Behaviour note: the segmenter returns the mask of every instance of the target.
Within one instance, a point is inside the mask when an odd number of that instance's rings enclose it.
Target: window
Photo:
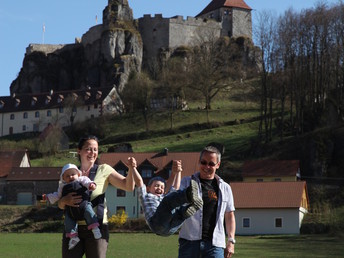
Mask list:
[[[47,117],[51,117],[51,110],[48,110],[47,113]]]
[[[29,118],[28,117],[28,113],[26,112],[24,112],[23,117],[25,119]]]
[[[13,133],[13,127],[10,127],[9,130],[9,135],[12,135]]]
[[[27,127],[26,129],[26,125],[23,125],[22,127],[22,131],[26,131]]]
[[[133,206],[133,213],[135,216],[136,210],[135,208],[137,207]]]
[[[88,112],[89,110],[90,112],[91,108],[88,104],[87,109]]]
[[[59,107],[59,113],[63,113],[64,111],[63,107]]]
[[[35,117],[38,118],[40,117],[40,115],[39,111],[36,111],[35,113]]]
[[[126,195],[126,191],[119,189],[117,189],[117,197],[125,197]]]
[[[275,227],[277,228],[281,228],[282,226],[282,218],[276,218],[275,221]]]
[[[259,178],[255,181],[259,182],[263,182],[263,179]]]
[[[15,119],[15,115],[13,114],[11,114],[10,117],[11,120],[14,120]]]
[[[98,108],[98,104],[96,102],[94,105],[94,109],[97,109]]]
[[[116,171],[120,174],[124,176],[126,176],[126,171],[122,169],[116,169]]]
[[[116,208],[116,212],[120,212],[118,211],[123,210],[125,212],[126,211],[125,206],[117,206]]]
[[[33,130],[34,132],[38,132],[39,130],[39,124],[33,124]]]
[[[248,218],[243,218],[243,227],[245,228],[249,228],[250,226],[250,219]]]
[[[274,181],[277,182],[281,182],[282,181],[281,178],[275,178]]]
[[[140,172],[142,173],[142,178],[151,178],[152,176],[152,170],[144,169]]]

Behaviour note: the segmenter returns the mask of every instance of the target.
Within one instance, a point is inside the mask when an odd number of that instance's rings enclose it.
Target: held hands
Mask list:
[[[137,163],[135,158],[133,157],[128,157],[128,163],[127,161],[128,166],[133,167],[131,168],[136,168],[137,167]]]
[[[173,174],[181,173],[182,171],[182,164],[181,160],[173,160],[172,171]]]

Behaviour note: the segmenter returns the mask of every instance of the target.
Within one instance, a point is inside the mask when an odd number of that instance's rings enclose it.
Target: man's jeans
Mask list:
[[[210,241],[206,241],[200,240],[190,241],[185,239],[179,238],[179,253],[178,258],[202,258],[200,257],[207,258],[223,258],[224,256],[224,249],[220,247],[218,247],[212,246],[212,242]]]

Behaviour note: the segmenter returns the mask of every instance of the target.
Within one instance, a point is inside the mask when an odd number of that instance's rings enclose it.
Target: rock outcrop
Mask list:
[[[93,27],[73,44],[63,45],[48,45],[30,44],[26,51],[22,68],[18,76],[12,83],[10,87],[11,94],[17,94],[32,93],[78,89],[108,87],[112,85],[113,89],[106,101],[108,111],[121,112],[121,102],[119,95],[132,71],[139,72],[141,68],[143,48],[141,36],[135,25],[132,12],[127,0],[109,0],[103,12],[103,24],[98,25]]]

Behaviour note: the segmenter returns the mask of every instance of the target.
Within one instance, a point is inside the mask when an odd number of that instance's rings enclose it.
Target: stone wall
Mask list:
[[[175,48],[182,45],[187,46],[194,46],[207,41],[214,37],[220,37],[221,26],[218,22],[211,20],[198,19],[193,17],[188,17],[185,21],[182,16],[177,16],[170,19],[169,32],[169,48]]]
[[[161,49],[166,49],[175,48],[179,46],[194,46],[212,37],[220,37],[221,24],[215,21],[211,20],[198,19],[193,17],[188,17],[184,20],[182,16],[177,16],[170,18],[163,18],[161,14],[157,14],[153,17],[146,15],[138,20],[140,33],[142,37],[144,49],[143,59],[146,61],[152,58],[157,57]]]
[[[235,37],[244,36],[252,39],[252,22],[251,13],[246,10],[234,8],[233,10],[232,31],[232,35],[230,36]]]
[[[66,46],[64,45],[66,44],[58,44],[54,45],[50,44],[29,44],[29,45],[26,49],[26,55],[28,55],[34,52],[42,52],[46,54],[46,55],[54,52],[57,50],[61,49]]]
[[[154,18],[149,15],[146,15],[138,20],[139,27],[139,31],[141,35],[143,43],[143,58],[146,62],[153,57],[157,57],[159,49],[169,47],[169,18],[163,18],[161,14],[156,14]]]

